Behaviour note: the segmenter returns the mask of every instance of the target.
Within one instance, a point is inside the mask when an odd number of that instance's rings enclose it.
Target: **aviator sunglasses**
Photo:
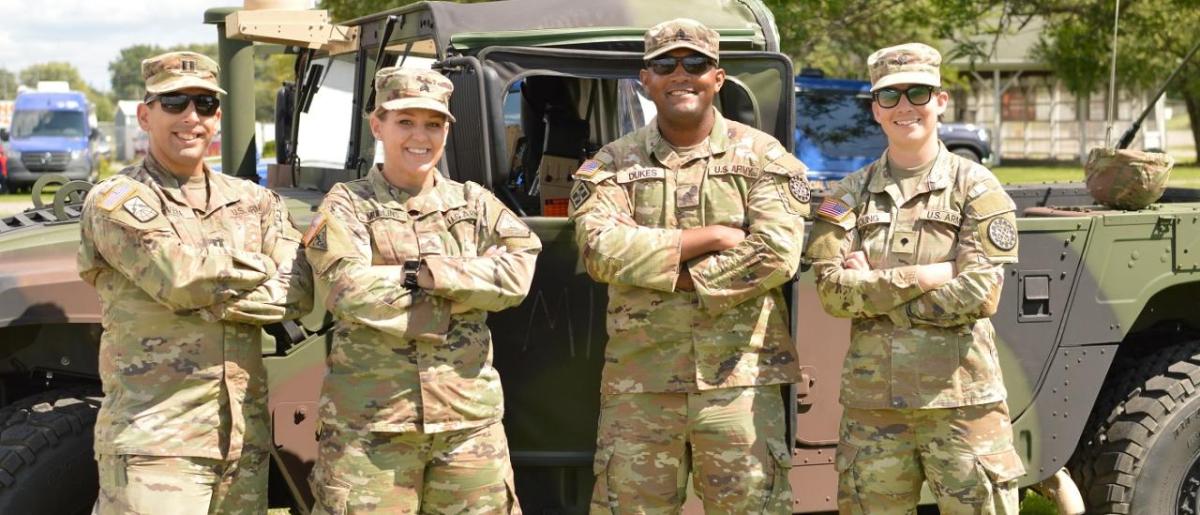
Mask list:
[[[709,57],[695,54],[691,54],[683,57],[665,56],[657,57],[646,61],[646,66],[654,73],[658,75],[668,75],[674,72],[678,64],[682,64],[686,73],[693,75],[700,75],[708,71],[714,64]]]
[[[932,86],[924,85],[912,86],[905,90],[901,90],[890,87],[881,88],[873,93],[874,100],[883,108],[892,108],[898,105],[901,97],[906,97],[911,105],[916,106],[924,105],[929,103],[936,88]]]
[[[196,112],[199,116],[213,116],[221,104],[217,95],[209,93],[189,94],[178,92],[169,92],[171,93],[153,94],[148,96],[146,102],[148,104],[157,100],[164,111],[171,114],[179,114],[186,110],[189,103],[194,103]]]

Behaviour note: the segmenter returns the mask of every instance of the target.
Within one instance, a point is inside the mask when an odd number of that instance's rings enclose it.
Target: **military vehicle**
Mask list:
[[[526,513],[585,513],[588,505],[605,336],[606,289],[579,272],[571,225],[561,209],[570,170],[588,153],[652,118],[652,105],[637,92],[643,30],[660,21],[686,13],[721,32],[721,61],[730,78],[716,103],[725,116],[763,129],[791,148],[794,123],[793,65],[780,51],[771,13],[757,0],[614,0],[565,9],[561,0],[512,0],[481,4],[419,3],[334,25],[322,11],[213,9],[204,17],[217,31],[224,89],[224,171],[254,180],[253,61],[259,53],[287,49],[297,55],[296,78],[278,94],[281,160],[268,175],[301,226],[330,185],[360,176],[379,157],[363,117],[374,105],[371,76],[381,65],[433,66],[456,84],[451,106],[456,117],[442,169],[454,178],[485,184],[524,218],[544,242],[532,290],[523,305],[490,317],[507,406],[504,424],[510,441],[519,497]],[[994,317],[1018,448],[1028,467],[1021,486],[1043,485],[1064,505],[1077,500],[1076,482],[1091,513],[1193,513],[1200,501],[1200,271],[1200,193],[1170,188],[1159,203],[1134,213],[1095,207],[1082,184],[1010,187],[1019,209],[1020,264],[1008,267],[999,313]],[[73,182],[59,189],[55,202],[2,220],[0,238],[0,513],[86,513],[97,488],[91,449],[92,427],[101,397],[96,373],[100,314],[95,292],[75,275],[78,203],[88,184]],[[838,378],[850,324],[822,313],[809,272],[802,270],[790,288],[794,334],[806,380],[786,390],[792,413],[794,512],[835,510]],[[320,309],[296,323],[272,327],[263,352],[270,378],[273,437],[271,504],[306,514],[312,501],[305,479],[315,457],[317,403],[332,321]]]

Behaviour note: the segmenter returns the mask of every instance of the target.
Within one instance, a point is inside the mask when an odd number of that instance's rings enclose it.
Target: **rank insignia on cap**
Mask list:
[[[816,214],[830,221],[838,222],[845,218],[851,210],[849,206],[839,200],[830,198],[826,198],[817,209]]]
[[[140,222],[145,223],[150,221],[158,216],[158,212],[137,196],[134,196],[122,204],[123,209]]]
[[[527,238],[530,234],[530,230],[510,211],[505,209],[498,218],[496,223],[495,230],[498,235],[502,238]]]
[[[570,201],[573,209],[578,210],[591,196],[593,192],[586,181],[576,181],[570,193]]]

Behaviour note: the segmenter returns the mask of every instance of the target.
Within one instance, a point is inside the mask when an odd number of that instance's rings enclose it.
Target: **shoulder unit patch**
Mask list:
[[[151,221],[160,214],[137,195],[127,200],[122,204],[122,208],[140,222],[145,223]]]

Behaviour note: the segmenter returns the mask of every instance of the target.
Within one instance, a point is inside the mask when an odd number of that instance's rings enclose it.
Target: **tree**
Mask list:
[[[93,111],[99,121],[112,121],[115,112],[114,103],[110,97],[94,90],[83,80],[78,70],[70,63],[59,61],[31,65],[22,70],[19,75],[21,83],[29,87],[36,87],[39,81],[60,81],[67,82],[71,90],[83,92],[87,97],[93,108]]]
[[[320,0],[320,8],[328,10],[333,20],[338,21],[343,21],[399,7],[417,2],[419,0]],[[458,3],[477,3],[489,0],[452,0]]]
[[[0,69],[0,99],[13,99],[16,95],[18,84],[18,80],[16,75],[10,71],[4,69]]]
[[[1117,74],[1117,85],[1120,89],[1139,93],[1156,90],[1189,50],[1200,41],[1194,29],[1200,24],[1200,10],[1196,9],[1194,0],[1163,0],[1154,2],[1123,2],[1119,23]],[[1058,0],[1046,3],[1020,0],[1014,8],[1045,17],[1049,22],[1036,51],[1038,57],[1050,64],[1062,78],[1066,88],[1078,95],[1104,90],[1108,84],[1114,4],[1111,0]],[[1200,55],[1187,64],[1167,91],[1183,99],[1191,121],[1191,131],[1196,148],[1200,148]]]

